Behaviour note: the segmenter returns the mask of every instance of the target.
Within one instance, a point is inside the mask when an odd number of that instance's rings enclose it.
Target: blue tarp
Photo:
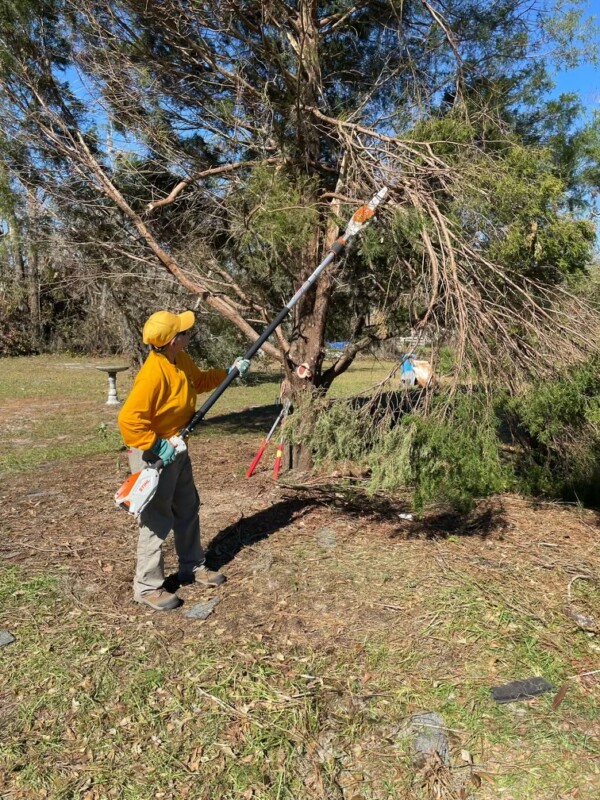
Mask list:
[[[414,371],[414,366],[409,359],[414,359],[414,354],[410,353],[406,353],[402,356],[401,365],[401,380],[413,386],[417,378]]]
[[[402,356],[401,365],[401,369],[402,373],[414,372],[413,364],[408,359],[414,359],[414,354],[409,353]]]

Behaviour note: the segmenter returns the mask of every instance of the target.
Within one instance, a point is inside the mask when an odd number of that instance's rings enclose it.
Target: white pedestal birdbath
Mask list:
[[[116,378],[117,374],[130,368],[127,366],[96,366],[96,369],[108,373],[108,397],[106,405],[121,405],[117,394],[116,385]]]

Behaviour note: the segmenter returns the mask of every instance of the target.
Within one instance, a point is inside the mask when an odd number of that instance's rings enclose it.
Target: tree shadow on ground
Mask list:
[[[269,384],[274,384],[276,387],[284,378],[283,371],[279,372],[261,371],[259,367],[258,370],[252,369],[242,380],[243,384],[249,386],[253,386]]]
[[[276,404],[252,407],[236,412],[212,416],[205,423],[214,428],[219,428],[225,433],[233,434],[256,433],[266,435],[282,409],[280,404]]]
[[[434,513],[414,522],[414,531],[410,531],[408,538],[425,538],[429,539],[444,538],[451,536],[475,536],[484,538],[507,528],[509,524],[502,508],[497,505],[489,505],[485,507],[476,509],[468,513],[463,513],[448,511]]]
[[[329,496],[331,505],[338,507],[351,517],[365,522],[394,523],[394,529],[389,534],[391,538],[420,539],[446,538],[450,536],[474,536],[485,537],[508,528],[508,524],[502,503],[498,498],[483,502],[472,511],[462,512],[445,509],[427,512],[421,516],[412,513],[409,503],[396,498],[388,498],[381,496],[370,497],[359,491],[342,492],[338,489],[320,492],[322,504],[325,496]]]
[[[210,543],[206,551],[206,566],[212,570],[219,570],[233,560],[243,548],[247,547],[267,538],[279,530],[308,513],[319,502],[316,498],[306,497],[293,497],[276,503],[270,507],[248,517],[243,516],[216,535]],[[166,577],[163,587],[174,594],[181,586],[177,572]]]
[[[272,506],[248,517],[242,517],[219,533],[211,542],[206,552],[206,564],[211,569],[220,569],[234,559],[243,548],[265,539],[294,521],[299,519],[311,510],[318,502],[315,498],[307,497],[286,498]]]
[[[249,517],[242,516],[214,537],[206,551],[206,566],[212,570],[219,570],[233,560],[242,549],[266,538],[294,521],[299,519],[319,502],[317,499],[308,497],[296,497],[283,500]],[[170,592],[176,592],[181,586],[176,572],[167,576],[163,585]]]
[[[336,493],[328,500],[326,492],[317,491],[289,497],[249,517],[242,516],[214,537],[206,551],[206,566],[212,570],[218,570],[230,563],[243,549],[265,539],[291,523],[301,518],[317,506],[337,507],[347,515],[366,524],[395,522],[397,526],[387,533],[390,538],[417,539],[437,539],[452,536],[475,536],[484,537],[504,529],[508,525],[500,503],[491,503],[468,514],[447,511],[429,514],[423,518],[399,519],[399,514],[408,514],[408,504],[384,498],[350,497]],[[168,576],[163,585],[171,592],[176,592],[180,586],[176,573]]]

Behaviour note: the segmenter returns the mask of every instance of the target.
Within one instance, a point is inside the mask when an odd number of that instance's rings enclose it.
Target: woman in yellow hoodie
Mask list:
[[[155,496],[140,515],[136,573],[134,583],[134,599],[156,610],[169,610],[181,605],[180,597],[164,588],[164,565],[162,545],[171,530],[174,534],[174,541],[179,563],[179,584],[196,582],[211,586],[223,584],[226,576],[205,567],[205,556],[200,539],[199,510],[200,504],[187,449],[182,450],[181,440],[170,441],[189,422],[195,411],[197,394],[215,389],[227,375],[226,369],[200,370],[185,351],[196,318],[191,310],[176,314],[160,310],[148,319],[143,330],[143,340],[151,349],[119,414],[119,427],[128,451],[131,472],[137,472],[150,462],[161,459],[164,464]],[[235,363],[241,375],[245,374],[250,366],[247,360],[237,359]]]

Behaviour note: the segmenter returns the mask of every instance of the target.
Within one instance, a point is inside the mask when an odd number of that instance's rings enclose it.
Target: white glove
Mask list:
[[[244,377],[248,371],[250,367],[250,361],[241,357],[235,359],[233,366],[237,368],[240,377]]]
[[[187,450],[187,446],[183,438],[177,435],[175,435],[169,438],[168,442],[174,447],[176,455],[184,452]]]

